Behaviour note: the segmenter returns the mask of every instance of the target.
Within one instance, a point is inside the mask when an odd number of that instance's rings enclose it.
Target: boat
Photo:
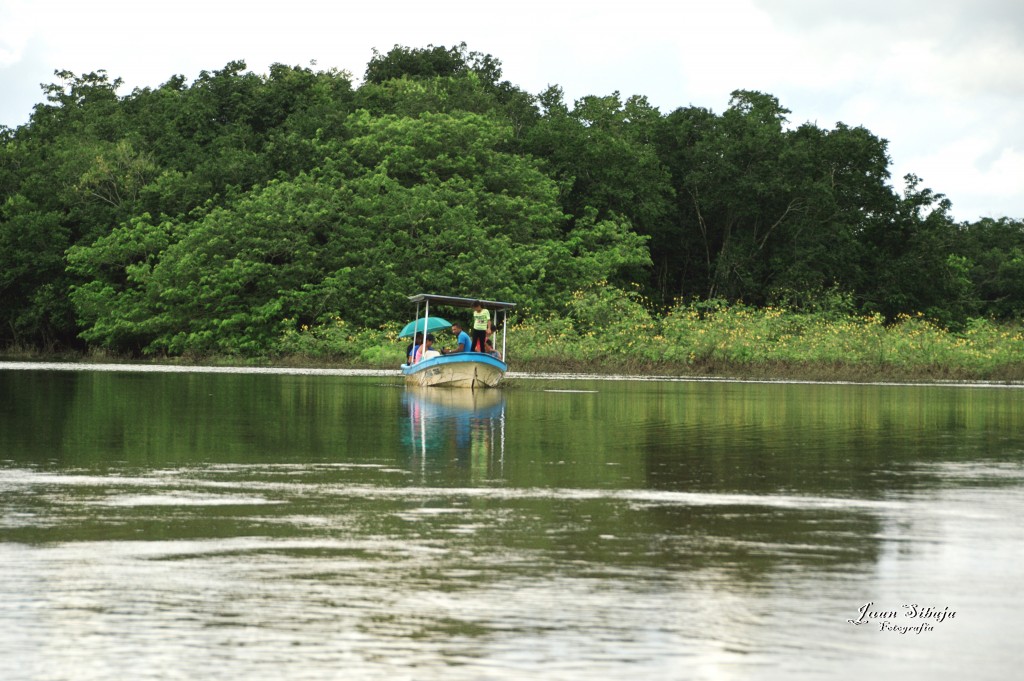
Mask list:
[[[478,302],[491,313],[491,322],[494,328],[501,328],[501,351],[495,353],[467,351],[422,358],[410,364],[403,364],[401,369],[407,384],[424,387],[437,386],[474,389],[496,387],[507,371],[506,325],[508,312],[516,307],[514,303],[480,299],[430,294],[417,294],[408,297],[409,302],[416,304],[416,317],[403,331],[400,337],[409,337],[419,332],[449,328],[451,324],[443,320],[443,325],[437,321],[438,315],[431,319],[431,306],[438,307],[471,308]],[[422,306],[423,316],[419,317]]]

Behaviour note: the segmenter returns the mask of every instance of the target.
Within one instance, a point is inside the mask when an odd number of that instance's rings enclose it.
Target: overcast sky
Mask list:
[[[894,187],[902,189],[902,176],[913,171],[925,185],[950,197],[957,220],[1004,216],[1024,219],[1024,0],[633,0],[626,2],[559,0],[443,0],[425,1],[261,0],[0,0],[0,123],[12,127],[26,123],[33,105],[43,100],[40,84],[55,82],[54,70],[66,69],[78,74],[103,69],[126,82],[125,95],[134,87],[156,87],[178,73],[191,82],[203,70],[219,70],[230,60],[243,59],[251,70],[264,74],[271,63],[344,69],[361,78],[374,47],[384,53],[396,44],[414,47],[467,43],[468,49],[491,54],[502,62],[505,78],[534,95],[553,83],[562,87],[570,101],[586,95],[644,95],[664,113],[690,104],[723,112],[734,89],[759,90],[777,96],[794,124],[810,121],[830,130],[837,121],[866,127],[889,142]]]

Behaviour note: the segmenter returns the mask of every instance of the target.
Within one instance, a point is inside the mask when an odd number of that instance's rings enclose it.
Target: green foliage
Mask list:
[[[449,49],[442,46],[429,45],[425,48],[412,48],[396,45],[386,54],[381,54],[375,48],[363,78],[367,83],[378,84],[391,80],[406,78],[422,78],[451,77],[474,73],[481,77],[484,81],[493,85],[498,83],[502,74],[500,61],[489,55],[469,50],[465,42]]]
[[[890,325],[878,314],[864,316],[797,312],[780,308],[733,305],[721,300],[677,303],[663,319],[651,318],[635,296],[606,287],[575,293],[573,317],[524,321],[511,329],[510,351],[518,367],[601,369],[679,374],[780,375],[875,379],[888,376],[979,379],[1019,378],[1024,370],[1024,328],[972,318],[962,332],[951,332],[918,315],[902,315]]]
[[[352,362],[361,338],[341,343],[330,320],[344,319],[350,329],[377,329],[408,316],[404,296],[421,290],[517,300],[523,328],[554,339],[573,338],[572,357],[626,357],[658,362],[762,357],[758,343],[715,334],[715,344],[685,325],[680,299],[726,332],[739,314],[745,329],[760,311],[786,309],[784,332],[763,319],[762,338],[816,337],[815,325],[859,318],[865,337],[926,322],[963,334],[980,318],[1019,320],[1024,312],[1024,228],[1011,218],[955,226],[949,216],[950,202],[911,174],[901,196],[890,187],[887,143],[860,126],[789,125],[787,109],[769,93],[738,90],[722,114],[691,106],[663,115],[641,96],[589,95],[567,105],[558,85],[534,96],[503,80],[500,61],[461,45],[376,51],[357,89],[348,73],[274,64],[261,76],[235,60],[188,83],[182,76],[120,96],[121,81],[101,71],[79,75],[60,70],[26,126],[0,130],[0,343],[56,348],[82,345],[133,354],[217,354],[242,356],[311,351],[317,344]],[[814,356],[807,345],[788,340],[771,346],[787,361]]]
[[[900,315],[893,324],[887,325],[880,314],[864,316],[838,316],[794,312],[778,308],[755,308],[722,304],[712,309],[698,305],[678,305],[666,318],[663,327],[664,340],[671,349],[670,359],[696,364],[713,361],[723,361],[737,365],[766,364],[837,365],[903,369],[921,372],[963,371],[984,379],[995,374],[1002,368],[1019,364],[1020,356],[1015,354],[1024,348],[1024,335],[1003,328],[993,334],[991,325],[975,319],[965,333],[952,333],[919,315]]]
[[[885,144],[862,129],[838,124],[835,131],[824,131],[807,123],[793,130],[786,130],[786,111],[774,97],[758,92],[736,91],[729,109],[719,117],[704,109],[680,109],[667,116],[659,136],[661,153],[677,184],[677,257],[688,263],[665,281],[680,294],[710,298],[721,297],[764,304],[778,301],[793,291],[827,290],[835,286],[856,291],[866,281],[860,270],[863,245],[857,237],[873,214],[884,211],[892,193],[885,184],[888,177]]]
[[[989,314],[1000,319],[1021,319],[1024,315],[1024,221],[1005,218],[997,220],[986,218],[974,224],[962,225],[956,236],[954,244],[956,255],[956,272],[963,288],[967,288],[974,299],[968,302],[970,315]],[[964,275],[971,281],[969,287],[962,283]]]
[[[348,117],[352,83],[346,74],[273,66],[269,78],[244,72],[244,62],[233,62],[220,72],[204,73],[189,87],[178,75],[156,90],[140,89],[123,98],[116,95],[120,80],[110,81],[103,71],[80,76],[64,71],[57,73],[60,83],[44,87],[48,102],[37,106],[29,124],[5,135],[0,153],[0,199],[9,205],[0,221],[0,239],[13,240],[1,257],[18,258],[5,277],[11,288],[0,305],[5,324],[0,325],[0,342],[73,344],[79,331],[86,337],[145,337],[145,333],[77,327],[69,293],[73,286],[106,301],[126,274],[89,280],[95,273],[72,262],[68,274],[64,270],[65,251],[101,241],[146,214],[172,216],[185,225],[242,189],[267,182],[278,175],[290,176],[314,164],[308,139],[324,131],[337,132],[332,123]],[[37,239],[31,255],[16,245]],[[78,315],[89,321],[96,311]]]
[[[28,345],[37,344],[49,347],[68,339],[72,330],[70,308],[62,289],[66,282],[62,253],[69,243],[69,230],[62,224],[60,213],[40,207],[23,195],[17,194],[7,198],[0,208],[0,327],[12,343]]]
[[[654,322],[642,296],[637,291],[625,291],[609,285],[604,281],[600,281],[585,289],[575,291],[568,306],[568,315],[573,320],[576,331],[582,335],[611,332],[615,335],[624,336],[632,332],[643,331],[651,332],[654,328]]]
[[[669,349],[667,358],[692,364],[701,362],[722,361],[742,364],[767,362],[874,363],[881,360],[878,350],[878,339],[884,332],[883,319],[877,315],[862,317],[794,312],[774,307],[755,308],[743,305],[730,305],[723,301],[708,303],[680,303],[671,310],[664,321],[663,334]]]
[[[286,329],[273,347],[276,354],[324,361],[357,364],[363,366],[393,368],[403,362],[405,343],[395,339],[399,331],[398,324],[392,323],[373,329],[352,326],[339,317],[329,317],[314,325],[305,325],[295,328],[292,320],[285,320]]]
[[[907,175],[904,195],[896,204],[895,210],[882,221],[874,222],[867,234],[871,245],[865,266],[873,285],[864,295],[866,308],[880,311],[890,320],[901,314],[924,312],[946,324],[963,319],[962,300],[965,296],[965,282],[960,261],[949,258],[956,238],[956,228],[948,214],[951,204],[944,196],[920,186],[920,179],[913,175]]]
[[[321,146],[322,168],[248,192],[194,220],[172,220],[154,224],[145,216],[87,246],[75,247],[68,253],[73,272],[87,282],[71,289],[87,341],[112,349],[148,353],[262,354],[272,350],[291,319],[307,327],[330,315],[373,327],[408,315],[403,302],[410,291],[437,290],[525,299],[541,307],[559,305],[566,281],[578,286],[590,277],[610,275],[617,267],[644,262],[643,240],[611,221],[581,223],[565,244],[555,239],[562,232],[555,187],[529,159],[500,151],[508,129],[479,114],[423,114],[416,119],[356,112],[347,123],[347,142]]]
[[[564,103],[560,88],[551,88],[540,97],[546,114],[526,135],[525,146],[533,154],[544,159],[547,167],[561,187],[561,202],[576,224],[598,220],[610,220],[626,225],[630,230],[651,240],[651,249],[663,248],[664,220],[670,210],[672,193],[668,173],[658,157],[653,139],[661,115],[643,97],[633,97],[622,103],[618,93],[605,97],[584,97],[571,109]],[[619,270],[610,280],[617,285],[626,285],[631,281],[642,281],[648,277],[643,269],[626,269]]]

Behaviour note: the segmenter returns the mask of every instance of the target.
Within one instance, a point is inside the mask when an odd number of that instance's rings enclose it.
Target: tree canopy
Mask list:
[[[60,70],[26,125],[0,131],[0,343],[50,348],[94,346],[133,354],[268,353],[287,330],[338,318],[369,327],[405,317],[405,295],[425,290],[520,301],[523,315],[565,315],[575,290],[600,281],[615,287],[638,287],[655,308],[680,298],[811,307],[840,299],[857,311],[886,315],[921,312],[946,325],[962,324],[970,315],[1018,319],[1024,312],[1024,222],[1007,218],[958,225],[949,217],[950,201],[910,175],[901,194],[891,186],[887,142],[860,126],[838,123],[831,129],[790,123],[790,112],[772,94],[737,90],[723,113],[688,105],[663,114],[640,95],[596,94],[568,103],[558,85],[532,95],[503,79],[500,60],[461,45],[374,52],[359,87],[347,72],[275,65],[265,74],[252,73],[238,60],[189,82],[177,74],[160,86],[119,94],[122,82],[101,71],[79,75]]]

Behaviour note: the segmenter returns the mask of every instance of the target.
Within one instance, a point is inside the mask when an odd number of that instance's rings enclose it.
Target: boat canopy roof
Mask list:
[[[515,308],[515,303],[495,301],[473,298],[467,298],[423,293],[414,295],[408,297],[409,302],[416,303],[426,302],[451,306],[469,308],[478,302],[485,308],[493,310],[509,310]]]

